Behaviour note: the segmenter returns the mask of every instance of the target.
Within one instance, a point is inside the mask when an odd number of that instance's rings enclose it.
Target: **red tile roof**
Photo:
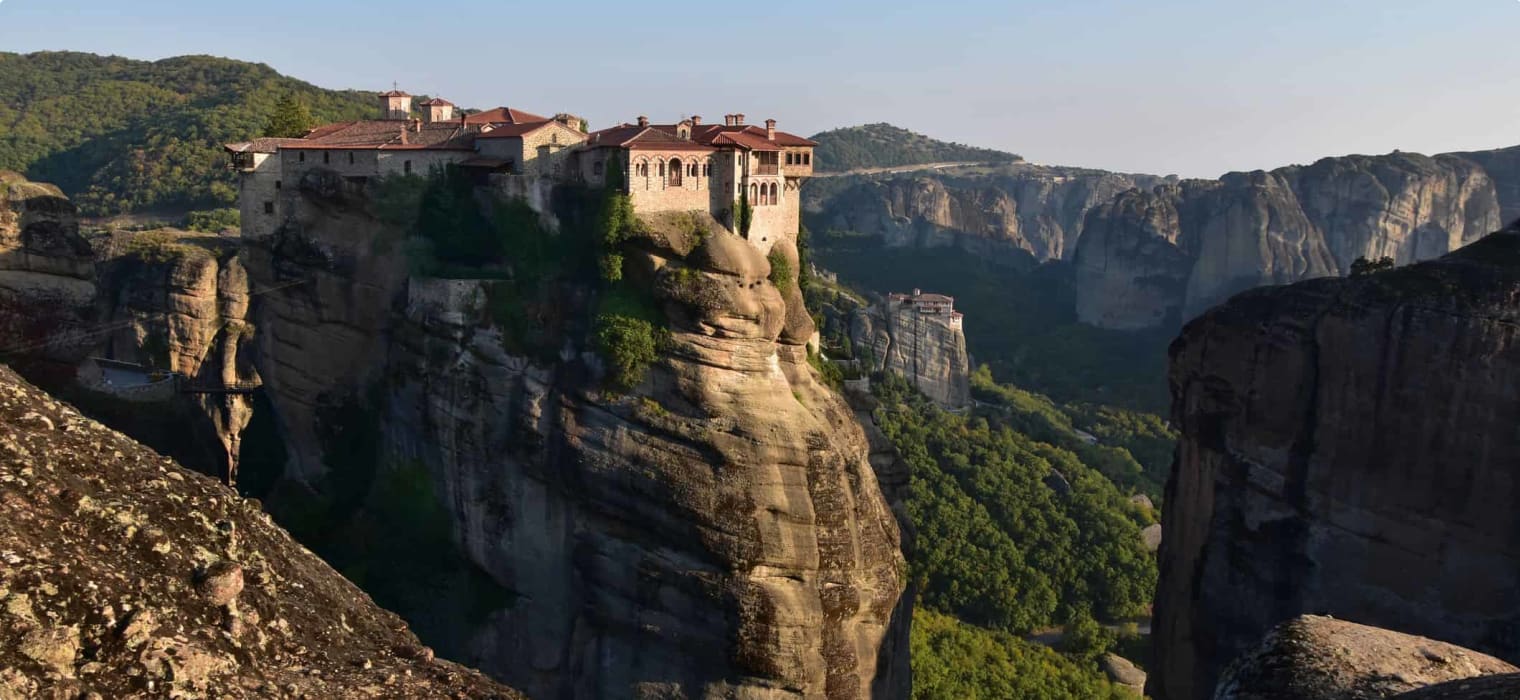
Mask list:
[[[393,90],[385,92],[379,94],[380,97],[411,97],[411,95],[403,91],[397,90]]]
[[[420,129],[414,130],[415,122],[407,120],[367,120],[335,123],[315,129],[302,138],[285,140],[277,145],[281,148],[306,150],[373,149],[397,149],[472,150],[474,135],[469,133],[458,120],[420,125]]]
[[[680,139],[672,133],[655,127],[623,124],[619,126],[592,132],[589,136],[586,144],[592,147],[619,147],[635,150],[701,151],[708,152],[715,150],[711,145]]]
[[[550,121],[549,118],[534,114],[506,107],[499,107],[465,116],[465,122],[470,125],[491,124],[514,124]]]
[[[517,124],[503,124],[494,127],[489,131],[483,131],[477,134],[477,138],[487,139],[498,138],[520,137],[550,125],[553,121],[541,121]]]
[[[455,106],[453,103],[441,98],[434,98],[420,104],[423,106]]]

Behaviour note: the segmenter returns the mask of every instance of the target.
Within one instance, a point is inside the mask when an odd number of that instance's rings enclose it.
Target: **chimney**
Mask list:
[[[702,117],[695,115],[691,117],[691,121],[693,126],[700,126],[702,122]]]
[[[724,114],[724,122],[725,126],[734,126],[734,114]]]
[[[767,139],[771,141],[775,141],[776,131],[776,119],[767,119],[765,122],[767,133]]]
[[[638,125],[642,127],[647,127],[649,124],[649,117],[640,115],[637,120]]]
[[[735,125],[740,126],[744,125],[745,114],[738,113],[734,115]]]
[[[913,297],[917,297],[922,295],[922,292],[920,288],[914,288],[913,291]]]

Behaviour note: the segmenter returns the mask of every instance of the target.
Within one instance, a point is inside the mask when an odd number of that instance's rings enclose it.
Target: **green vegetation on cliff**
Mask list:
[[[835,172],[866,168],[888,167],[943,162],[1014,162],[1022,159],[1018,155],[994,150],[941,141],[885,123],[877,123],[825,131],[810,137],[819,144],[815,152],[815,168],[822,172]]]
[[[265,65],[204,56],[180,57],[151,62],[68,52],[21,54],[0,52],[0,168],[21,171],[34,180],[55,183],[74,199],[83,213],[95,215],[159,208],[189,208],[231,205],[237,187],[226,167],[222,144],[260,136],[266,131],[281,99],[298,101],[319,122],[369,117],[377,110],[373,96],[367,92],[325,90],[282,75]]]
[[[1042,700],[1117,700],[1133,698],[1128,692],[1110,683],[1086,665],[1075,662],[1048,648],[1027,642],[1008,633],[976,627],[928,609],[917,609],[914,614],[910,646],[910,655],[914,677],[912,697],[916,700],[959,700],[969,698],[1038,698]]]
[[[881,405],[874,418],[910,466],[911,480],[908,511],[918,531],[912,565],[925,607],[983,626],[1020,633],[1064,623],[1084,614],[1115,621],[1141,614],[1151,600],[1157,573],[1155,559],[1143,549],[1139,531],[1152,515],[1132,503],[1104,476],[1073,452],[1017,432],[998,411],[969,416],[942,411],[896,376],[872,384]]]

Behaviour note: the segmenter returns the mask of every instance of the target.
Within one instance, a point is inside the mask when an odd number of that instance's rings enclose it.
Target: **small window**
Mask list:
[[[275,184],[275,188],[277,191],[282,189],[282,181],[276,179]]]
[[[593,165],[593,174],[597,176],[602,175],[603,171],[603,166],[602,162],[595,162]]]
[[[810,165],[811,161],[811,153],[803,153],[803,165]]]
[[[551,144],[559,144],[559,137],[557,132],[554,132],[551,136]]]
[[[324,164],[330,164],[330,153],[325,151],[324,150],[323,156],[323,160]]]
[[[272,215],[274,212],[274,203],[271,201],[266,201],[263,203],[264,213],[267,215]]]
[[[405,174],[412,174],[412,161],[406,160],[403,164],[403,169]]]
[[[355,156],[351,151],[348,155],[348,163],[352,166],[355,162]]]
[[[306,155],[303,151],[298,154],[298,158],[299,162],[303,162],[304,163],[306,159]]]

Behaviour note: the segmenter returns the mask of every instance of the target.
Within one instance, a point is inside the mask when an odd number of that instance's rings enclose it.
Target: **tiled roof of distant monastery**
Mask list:
[[[592,133],[587,145],[609,147],[616,146],[633,149],[686,150],[713,150],[718,147],[729,146],[756,151],[776,151],[786,146],[815,146],[816,142],[778,130],[773,141],[765,128],[752,125],[696,125],[690,127],[690,140],[682,139],[677,136],[681,124],[641,125],[622,124]]]
[[[495,124],[518,124],[551,121],[546,117],[506,107],[500,107],[465,116],[465,122],[470,125]]]

